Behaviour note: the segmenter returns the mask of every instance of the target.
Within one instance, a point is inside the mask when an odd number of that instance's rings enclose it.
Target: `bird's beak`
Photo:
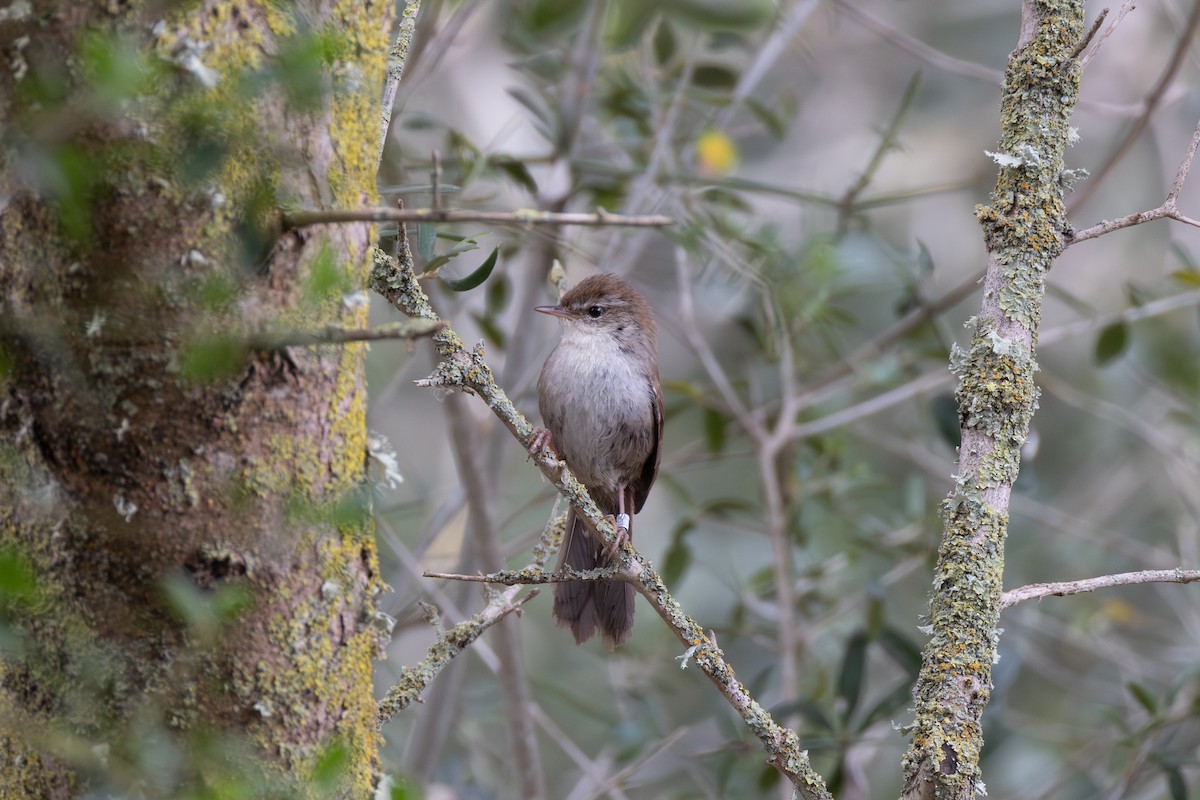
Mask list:
[[[534,310],[538,312],[565,319],[570,319],[573,315],[569,311],[559,306],[537,306]]]

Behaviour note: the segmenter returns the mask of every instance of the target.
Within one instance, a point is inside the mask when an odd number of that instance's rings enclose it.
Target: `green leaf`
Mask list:
[[[771,134],[776,139],[782,140],[787,132],[787,122],[777,113],[762,103],[749,97],[745,102],[747,108]]]
[[[886,624],[886,608],[885,599],[881,594],[882,590],[876,583],[867,587],[866,634],[869,638],[874,639],[880,635]]]
[[[238,284],[226,276],[218,274],[210,276],[201,283],[195,295],[200,305],[204,308],[211,311],[224,310],[229,308],[237,298],[240,290]]]
[[[881,720],[892,718],[912,703],[912,688],[910,683],[906,682],[896,686],[895,688],[876,703],[864,714],[856,728],[865,732],[871,725]]]
[[[499,249],[497,246],[484,262],[475,270],[466,277],[459,279],[452,279],[439,275],[447,287],[456,292],[464,292],[475,288],[483,283],[490,275],[497,263]]]
[[[1157,701],[1147,688],[1136,682],[1130,681],[1125,685],[1131,694],[1147,712],[1153,716],[1157,714],[1158,708]]]
[[[771,716],[778,720],[798,714],[809,723],[807,727],[825,731],[835,730],[833,722],[819,705],[812,700],[804,699],[799,699],[781,704],[770,709]]]
[[[781,774],[777,768],[768,765],[760,768],[757,784],[757,788],[759,792],[765,794],[773,791],[778,784],[781,778]]]
[[[417,224],[418,253],[424,261],[429,262],[434,258],[434,249],[437,237],[435,226],[431,223],[422,222]]]
[[[451,249],[439,254],[428,260],[425,266],[425,272],[435,272],[447,263],[452,259],[463,253],[478,249],[478,243],[473,239],[465,239]]]
[[[1200,271],[1193,268],[1186,268],[1188,269],[1178,270],[1171,273],[1170,277],[1183,284],[1193,288],[1200,287]]]
[[[472,317],[480,327],[486,339],[490,341],[497,349],[503,351],[507,344],[507,337],[505,332],[493,316],[487,316],[476,313],[472,313]]]
[[[730,30],[749,31],[757,29],[769,23],[776,13],[776,4],[767,0],[739,0],[733,3],[726,0],[668,0],[661,5],[675,18],[685,20],[710,31]]]
[[[171,608],[193,631],[202,636],[212,636],[222,624],[235,618],[251,605],[251,596],[246,587],[238,584],[221,585],[214,589],[202,589],[181,575],[163,581],[162,589]]]
[[[866,649],[868,640],[864,631],[857,631],[851,637],[847,643],[839,676],[838,695],[847,701],[845,715],[848,718],[857,706],[865,680],[866,668]]]
[[[1188,800],[1189,795],[1186,783],[1179,768],[1175,766],[1163,766],[1163,770],[1166,776],[1169,790],[1172,800]]]
[[[920,647],[895,628],[887,625],[877,638],[880,644],[895,662],[906,669],[910,677],[915,678],[919,672],[922,656]]]
[[[703,425],[705,438],[709,451],[713,455],[719,455],[724,449],[726,439],[727,419],[725,415],[713,409],[705,407],[703,411]]]
[[[626,0],[611,4],[605,27],[605,36],[610,47],[617,51],[624,50],[634,46],[641,40],[644,33],[657,14],[657,10],[654,3],[648,3],[643,0]]]
[[[670,24],[666,19],[662,18],[656,28],[653,40],[653,49],[656,61],[661,66],[667,64],[674,56],[676,52],[676,38]]]
[[[661,576],[667,585],[675,586],[691,564],[692,558],[691,551],[685,540],[686,534],[695,527],[695,521],[690,519],[680,522],[672,533],[671,542],[664,557]]]
[[[495,316],[504,310],[508,303],[509,293],[509,281],[506,276],[502,275],[495,280],[491,282],[486,293],[485,307],[488,316]]]
[[[956,449],[960,445],[961,435],[961,428],[958,410],[958,404],[953,394],[949,392],[943,392],[932,397],[929,401],[929,409],[937,430],[941,436],[951,447]]]
[[[510,156],[497,155],[488,158],[487,163],[494,168],[500,171],[532,195],[536,194],[538,190],[537,185],[524,162]]]
[[[547,128],[552,128],[554,120],[540,99],[528,90],[521,87],[511,87],[506,90],[510,96],[532,113],[536,120],[540,122]]]
[[[1118,321],[1104,328],[1097,339],[1095,350],[1095,358],[1098,365],[1104,365],[1120,356],[1128,345],[1128,327],[1124,322]]]
[[[723,66],[714,64],[706,64],[696,67],[693,74],[693,82],[696,86],[717,91],[730,92],[737,83],[737,76],[732,70]]]

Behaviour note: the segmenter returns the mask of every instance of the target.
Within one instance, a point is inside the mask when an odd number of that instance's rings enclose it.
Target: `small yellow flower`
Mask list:
[[[700,174],[708,176],[722,176],[728,174],[736,164],[738,155],[736,145],[725,133],[717,130],[708,130],[700,135],[696,143],[696,169]]]

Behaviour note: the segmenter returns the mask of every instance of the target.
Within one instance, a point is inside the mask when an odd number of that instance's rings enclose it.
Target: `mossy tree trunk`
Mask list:
[[[0,796],[73,797],[87,789],[169,797],[241,782],[255,796],[305,796],[333,785],[336,794],[363,797],[374,782],[377,757],[370,666],[382,640],[374,599],[381,589],[370,521],[363,499],[367,451],[362,345],[256,350],[243,333],[365,324],[363,282],[373,230],[367,224],[281,231],[278,207],[354,207],[373,202],[379,105],[392,13],[391,2],[323,0],[292,4],[217,1],[181,4],[21,3],[0,25],[0,285],[0,709]]]

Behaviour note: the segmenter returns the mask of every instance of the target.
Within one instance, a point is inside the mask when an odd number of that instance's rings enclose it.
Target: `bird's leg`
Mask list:
[[[629,530],[630,518],[625,509],[625,487],[621,486],[618,493],[618,512],[616,516],[611,515],[607,517],[616,529],[615,538],[612,544],[605,548],[605,555],[614,556],[618,550],[626,546],[631,540]]]

